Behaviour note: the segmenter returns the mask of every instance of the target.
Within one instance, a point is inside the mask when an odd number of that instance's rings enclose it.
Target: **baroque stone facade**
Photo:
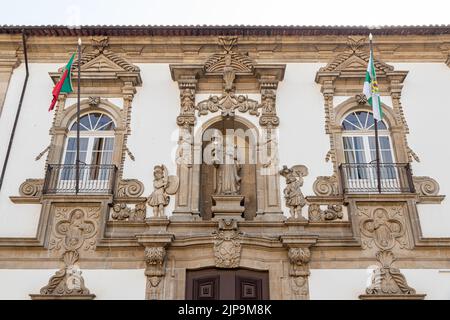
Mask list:
[[[186,297],[233,298],[312,299],[310,278],[316,270],[344,270],[365,269],[376,264],[368,284],[360,283],[361,299],[423,299],[429,292],[411,287],[402,269],[441,269],[450,267],[448,261],[430,258],[438,251],[444,257],[450,255],[450,238],[427,236],[422,231],[420,209],[445,206],[445,182],[430,169],[429,159],[408,139],[418,128],[408,121],[413,113],[403,96],[409,71],[392,66],[402,60],[447,63],[449,53],[442,50],[450,41],[449,30],[408,29],[413,40],[406,40],[393,29],[382,29],[375,46],[375,64],[393,161],[381,174],[384,186],[398,182],[399,189],[376,192],[362,188],[353,193],[347,189],[348,183],[368,184],[375,181],[374,172],[361,166],[344,173],[343,165],[372,165],[368,163],[348,163],[348,147],[343,138],[355,136],[344,130],[343,121],[352,112],[371,113],[367,98],[361,93],[369,56],[365,30],[344,29],[333,35],[326,32],[310,34],[306,30],[285,28],[286,34],[263,33],[263,27],[252,32],[244,28],[235,34],[222,31],[206,34],[207,27],[188,37],[193,30],[186,28],[184,36],[165,29],[142,28],[143,33],[153,30],[153,35],[118,33],[98,27],[83,35],[82,59],[73,66],[73,78],[81,70],[81,115],[92,113],[107,115],[115,127],[100,133],[86,129],[83,136],[83,168],[90,168],[80,175],[85,187],[81,192],[74,192],[75,178],[69,141],[76,114],[76,92],[60,95],[52,120],[31,160],[41,167],[39,172],[27,169],[8,185],[17,193],[7,194],[8,210],[39,210],[35,237],[0,237],[1,269],[60,269],[43,281],[40,292],[26,292],[34,299],[94,299],[96,291],[82,275],[81,267],[95,273],[110,269],[139,271],[145,284],[145,291],[139,294],[145,299],[182,299]],[[62,39],[63,29],[48,26],[56,36],[51,38],[27,30],[34,36],[29,57],[36,65],[55,58],[62,66],[69,56],[67,41],[77,40],[71,35]],[[0,69],[0,122],[4,97],[4,83],[10,79],[23,53],[5,50],[17,47],[19,31],[0,26],[0,64],[6,66]],[[315,150],[309,142],[317,137],[296,134],[295,126],[318,127],[323,131]],[[49,87],[57,82],[64,69],[48,70]],[[313,73],[295,74],[296,67],[305,64],[314,69]],[[226,293],[220,284],[224,279],[235,286]],[[303,100],[304,91],[314,91],[314,99]],[[307,112],[308,108],[321,111],[317,120]],[[370,126],[361,135],[370,142]],[[294,83],[295,95],[284,96]],[[107,175],[103,165],[112,166],[111,176]],[[325,283],[316,293],[333,286]],[[424,166],[415,174],[416,162]],[[35,101],[44,106],[48,101]],[[327,146],[320,145],[324,137]]]

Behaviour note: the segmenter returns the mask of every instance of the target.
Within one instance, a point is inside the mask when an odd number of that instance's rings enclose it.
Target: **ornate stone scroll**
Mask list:
[[[154,167],[154,183],[153,181],[154,190],[148,198],[148,203],[153,209],[154,217],[159,218],[164,216],[164,208],[168,205],[170,200],[170,196],[176,193],[178,189],[179,185],[179,180],[177,176],[172,175],[168,175],[168,169],[163,165],[158,165]]]
[[[38,197],[42,194],[42,190],[44,182],[44,180],[42,179],[26,179],[26,181],[21,184],[19,188],[19,193],[21,196],[34,197]]]
[[[216,267],[221,268],[238,268],[240,263],[241,251],[241,243],[242,233],[238,229],[237,221],[231,219],[229,220],[219,220],[218,230],[213,233],[214,237],[214,251],[215,263]]]
[[[116,195],[118,197],[135,198],[141,196],[144,190],[144,188],[143,183],[136,179],[122,179],[119,183],[117,189]]]
[[[388,250],[377,251],[376,258],[381,265],[373,271],[370,286],[366,288],[366,295],[361,295],[360,299],[422,299],[426,296],[423,294],[416,294],[416,290],[408,285],[405,277],[398,268],[393,267],[393,262],[396,260],[393,253]]]
[[[62,257],[64,264],[64,266],[51,277],[47,285],[40,289],[40,294],[32,294],[30,295],[32,299],[55,299],[59,298],[70,299],[92,299],[96,296],[90,293],[89,289],[85,286],[83,278],[81,274],[82,273],[77,263],[79,259],[79,255],[77,251],[66,251]]]
[[[329,205],[328,204],[327,209],[323,210],[321,209],[319,204],[310,204],[308,210],[308,218],[310,222],[315,222],[332,221],[343,218],[343,209],[342,205],[336,204]]]
[[[414,186],[417,193],[422,196],[433,196],[438,195],[440,187],[436,180],[430,177],[422,176],[414,176],[413,179]]]
[[[313,185],[313,189],[314,193],[318,196],[334,196],[339,194],[338,180],[336,176],[321,176],[317,177]]]
[[[223,117],[232,117],[235,115],[235,111],[237,110],[242,113],[248,112],[252,115],[259,116],[260,114],[258,110],[262,107],[257,101],[250,99],[246,96],[242,95],[237,95],[237,96],[233,93],[225,93],[220,96],[214,95],[210,96],[209,98],[198,103],[198,104],[195,108],[198,112],[198,116],[205,115],[209,112],[213,113],[220,110]]]
[[[308,170],[306,166],[302,165],[296,165],[289,169],[284,165],[282,169],[279,173],[286,179],[286,186],[284,190],[284,193],[286,204],[290,211],[291,219],[302,219],[302,208],[306,205],[306,201],[301,189],[303,185],[303,178],[308,174]]]

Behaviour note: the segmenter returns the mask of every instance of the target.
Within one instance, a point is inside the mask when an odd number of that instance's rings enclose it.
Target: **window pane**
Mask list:
[[[355,149],[358,150],[364,150],[364,148],[363,137],[354,137],[354,141]]]
[[[383,149],[388,149],[389,151],[390,147],[389,138],[385,136],[381,136],[383,137],[379,137],[380,148]]]
[[[343,140],[344,145],[344,149],[349,150],[350,150],[354,149],[353,144],[353,142],[352,137],[344,137]]]

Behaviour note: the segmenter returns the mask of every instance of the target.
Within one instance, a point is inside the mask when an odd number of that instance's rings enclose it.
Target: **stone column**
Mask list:
[[[10,52],[6,54],[4,52],[0,56],[0,116],[1,118],[2,111],[8,88],[12,73],[15,68],[19,66],[20,62],[15,53],[16,52]]]
[[[194,138],[194,126],[196,121],[195,112],[195,96],[197,81],[195,76],[185,76],[178,79],[178,84],[180,91],[180,113],[176,120],[179,127],[179,138],[176,156],[177,168],[177,174],[180,180],[179,190],[176,196],[175,209],[171,218],[177,220],[191,220],[200,218],[198,205],[195,199],[198,199],[199,193],[199,181],[192,181],[195,176],[194,171],[200,171],[200,164],[194,163],[194,152],[193,148]]]

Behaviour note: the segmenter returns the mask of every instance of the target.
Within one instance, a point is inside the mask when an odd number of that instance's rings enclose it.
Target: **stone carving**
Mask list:
[[[195,90],[187,88],[180,90],[180,99],[181,113],[184,114],[194,114],[195,108]]]
[[[117,220],[121,221],[125,220],[132,221],[144,221],[146,216],[146,204],[144,203],[140,203],[136,204],[134,210],[129,207],[124,203],[115,203],[112,208],[112,212],[111,216],[112,220]]]
[[[392,265],[395,260],[394,254],[390,251],[382,250],[376,253],[376,257],[380,264],[380,267],[374,270],[372,277],[371,285],[366,289],[366,293],[370,295],[385,295],[389,294],[400,295],[413,295],[416,293],[415,289],[408,286],[405,276],[401,273],[399,269],[392,266]]]
[[[422,176],[414,176],[413,179],[414,186],[417,193],[422,196],[431,196],[438,195],[439,191],[439,185],[436,180],[430,177]]]
[[[65,208],[57,208],[55,211],[55,222],[51,239],[49,243],[49,250],[60,250],[62,246],[65,250],[72,251],[77,250],[83,247],[84,250],[93,250],[95,247],[96,241],[94,237],[97,233],[98,228],[97,223],[99,216],[99,207],[93,207],[89,208],[77,208],[73,209]]]
[[[213,113],[221,110],[222,116],[227,117],[233,117],[235,114],[235,109],[242,113],[248,112],[252,115],[259,116],[259,111],[257,110],[261,107],[257,101],[248,98],[248,96],[241,95],[237,95],[237,96],[233,93],[225,93],[220,96],[212,95],[207,99],[200,102],[198,104],[195,108],[198,110],[198,116],[205,115],[209,112]]]
[[[233,47],[237,44],[237,37],[219,37],[219,43],[225,51],[222,53],[213,54],[205,63],[204,66],[205,71],[209,73],[220,72],[224,72],[224,67],[228,67],[235,72],[244,73],[248,73],[252,72],[254,62],[246,55],[238,53],[233,51]],[[228,76],[231,77],[230,73]]]
[[[290,278],[290,285],[293,295],[293,299],[309,299],[309,287],[308,280],[310,273],[308,264],[310,260],[310,250],[307,248],[291,247],[288,252],[288,256],[290,264],[290,268],[289,272]]]
[[[276,91],[272,89],[261,89],[261,103],[260,107],[262,108],[262,114],[259,121],[261,126],[264,126],[270,128],[279,126],[279,119],[276,113]]]
[[[296,165],[289,169],[284,165],[282,169],[278,172],[286,178],[286,186],[284,190],[284,194],[286,202],[286,206],[289,208],[290,212],[291,218],[296,219],[302,219],[302,208],[306,205],[306,201],[302,192],[301,188],[303,185],[303,178],[308,174],[308,170],[306,166],[302,165]]]
[[[26,181],[21,184],[19,188],[19,194],[22,196],[27,196],[38,197],[42,194],[42,190],[44,182],[44,180],[42,179],[26,179]]]
[[[117,197],[137,198],[141,196],[144,190],[144,185],[139,180],[135,179],[122,179],[119,183],[117,189]]]
[[[100,97],[96,96],[89,96],[88,99],[88,104],[92,107],[96,107],[100,104],[101,100]]]
[[[76,263],[79,259],[79,255],[77,251],[66,251],[63,255],[62,259],[65,265],[53,275],[50,279],[47,285],[40,289],[40,295],[61,295],[65,296],[76,295],[90,295],[89,290],[85,286],[83,277],[81,275],[81,271],[79,267]]]
[[[146,247],[144,253],[145,257],[146,265],[145,275],[147,276],[147,299],[158,299],[161,295],[161,291],[159,287],[161,281],[165,275],[166,251],[164,247]]]
[[[386,250],[392,249],[397,242],[401,248],[408,248],[408,243],[405,234],[405,228],[403,223],[404,217],[403,207],[396,206],[387,208],[381,207],[368,207],[358,208],[357,214],[362,217],[360,225],[361,234],[366,237],[362,239],[362,245],[364,249],[368,248],[372,248],[374,243],[379,249]]]
[[[338,180],[336,176],[332,175],[334,176],[321,176],[317,177],[313,185],[313,190],[316,196],[334,196],[339,194]]]
[[[241,242],[242,232],[238,231],[237,221],[229,219],[231,220],[219,220],[219,225],[218,230],[213,233],[215,239],[214,242],[214,251],[215,263],[216,267],[221,268],[238,268],[239,266],[241,254]]]
[[[217,145],[217,140],[213,136],[211,143],[213,145],[211,151],[213,158],[213,164],[216,169],[216,177],[215,194],[220,195],[236,195],[240,194],[241,181],[240,172],[242,167],[239,163],[237,157],[236,146],[230,150],[227,148],[224,153],[223,159],[218,159],[217,156],[221,154],[219,148],[223,148],[219,141],[220,146]]]
[[[163,165],[158,165],[154,167],[154,183],[153,181],[154,190],[148,198],[148,203],[153,209],[154,217],[164,217],[164,207],[168,205],[170,200],[170,196],[176,193],[178,189],[179,185],[179,179],[177,176],[171,175],[169,177],[167,168]]]
[[[342,205],[337,205],[333,204],[327,206],[327,209],[323,210],[321,209],[319,204],[310,204],[308,210],[308,217],[310,222],[314,222],[331,221],[344,218],[343,217],[343,209]]]

